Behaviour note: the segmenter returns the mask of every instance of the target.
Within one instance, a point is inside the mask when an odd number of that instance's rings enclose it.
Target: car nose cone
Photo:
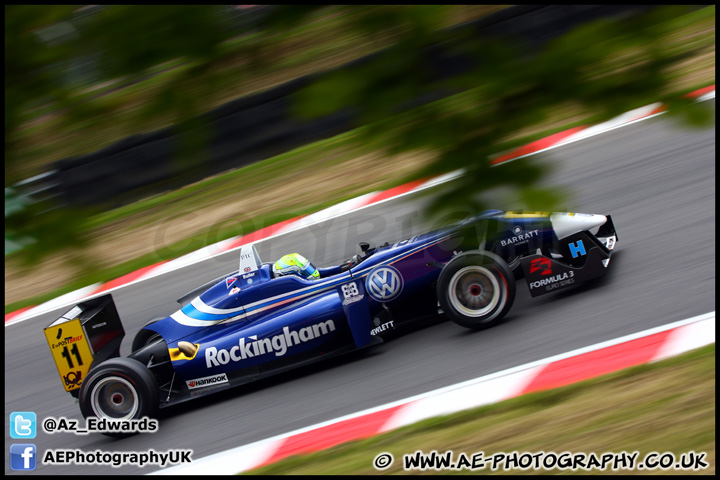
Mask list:
[[[550,217],[551,222],[558,239],[564,238],[579,232],[598,228],[608,221],[606,215],[575,213],[553,213]],[[596,233],[596,231],[591,233]]]

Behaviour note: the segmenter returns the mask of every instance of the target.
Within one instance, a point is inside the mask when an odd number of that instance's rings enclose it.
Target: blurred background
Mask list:
[[[696,103],[685,94],[715,83],[715,6],[561,5],[199,6],[5,5],[5,315],[95,283],[104,282],[218,242],[360,196],[462,168],[466,173],[427,197],[388,202],[367,214],[278,237],[260,246],[264,261],[303,247],[323,267],[322,252],[339,256],[370,228],[377,239],[419,229],[418,215],[447,219],[489,208],[566,209],[614,215],[620,244],[604,282],[531,302],[517,301],[507,323],[477,334],[439,323],[355,357],[290,372],[256,385],[189,403],[169,414],[159,434],[116,441],[89,436],[42,436],[39,447],[120,450],[194,448],[195,458],[581,348],[715,310],[714,102]],[[319,455],[326,465],[295,458],[271,473],[374,473],[367,453],[442,450],[615,452],[634,451],[706,452],[714,473],[715,345],[684,359],[642,366],[593,382],[516,398],[491,410],[465,412],[379,437],[370,451],[351,443],[348,454]],[[40,330],[67,308],[56,306],[9,328],[5,337],[6,411],[34,410],[41,416],[76,418],[79,412],[71,398],[57,399],[61,388]],[[238,265],[232,252],[215,263],[203,263],[112,292],[129,338],[150,318],[167,315],[181,294]],[[666,115],[540,155],[491,166],[493,159],[528,143],[580,125],[592,125],[655,102],[668,106]],[[53,474],[105,473],[110,466],[52,466]],[[131,466],[113,473],[139,473]]]
[[[687,125],[706,125],[714,117],[683,94],[715,82],[715,6],[241,6],[32,6],[5,6],[5,301],[6,313],[200,248],[370,191],[463,168],[467,174],[447,184],[428,210],[436,214],[460,204],[476,212],[489,207],[486,193],[497,188],[506,191],[513,207],[550,210],[569,201],[562,191],[544,189],[541,181],[547,171],[529,158],[491,168],[490,159],[529,141],[577,125],[598,122],[652,102],[665,102],[671,114]],[[39,273],[53,282],[37,283]]]

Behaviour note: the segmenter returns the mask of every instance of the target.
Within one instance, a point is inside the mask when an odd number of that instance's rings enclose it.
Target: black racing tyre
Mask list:
[[[149,321],[144,325],[142,329],[138,332],[133,340],[132,345],[131,351],[134,352],[150,344],[162,339],[161,335],[153,331],[145,329],[149,326],[153,324],[162,319],[163,318],[157,318]]]
[[[437,293],[439,302],[444,314],[459,325],[473,329],[484,329],[500,323],[511,308],[516,294],[516,286],[513,274],[505,262],[495,254],[485,251],[477,251],[462,254],[454,258],[443,268],[437,283]]]
[[[85,418],[92,417],[111,420],[124,420],[139,419],[143,417],[154,417],[159,405],[159,388],[156,378],[145,366],[136,360],[130,358],[116,357],[103,362],[91,369],[81,387],[79,393],[80,410]],[[126,436],[126,434],[106,434],[110,436]]]

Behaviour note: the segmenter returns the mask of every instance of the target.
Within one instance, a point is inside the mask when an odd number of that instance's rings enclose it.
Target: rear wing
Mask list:
[[[77,398],[81,385],[91,367],[110,358],[119,356],[119,348],[125,333],[111,294],[108,294],[80,303],[64,314],[43,330],[65,390]]]

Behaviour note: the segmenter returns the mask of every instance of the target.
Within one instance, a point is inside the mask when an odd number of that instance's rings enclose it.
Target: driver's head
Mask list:
[[[312,265],[308,259],[297,253],[293,253],[281,257],[273,266],[273,272],[275,276],[281,276],[291,274],[295,274],[307,279],[316,279],[320,278],[319,271]]]

